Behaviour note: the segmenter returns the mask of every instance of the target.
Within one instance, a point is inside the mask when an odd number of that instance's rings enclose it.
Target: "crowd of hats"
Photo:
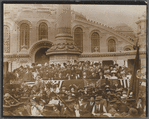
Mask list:
[[[130,96],[128,100],[127,99],[126,89],[120,88],[113,89],[110,85],[106,84],[106,85],[100,88],[94,87],[88,87],[80,88],[74,84],[71,84],[68,89],[65,87],[58,88],[58,85],[53,86],[49,83],[44,83],[40,78],[35,84],[33,87],[28,86],[22,83],[22,85],[17,87],[16,86],[12,87],[9,88],[12,90],[9,90],[5,93],[4,94],[8,97],[6,94],[8,94],[8,93],[13,97],[20,102],[24,102],[28,103],[32,105],[32,102],[36,102],[34,103],[39,106],[43,106],[43,107],[46,111],[43,112],[45,117],[46,116],[52,116],[49,114],[53,113],[52,114],[57,117],[58,116],[75,117],[75,106],[79,104],[78,108],[80,109],[80,117],[93,117],[92,112],[92,110],[89,111],[88,107],[84,106],[89,104],[91,102],[95,102],[93,103],[99,102],[99,103],[104,101],[107,112],[111,114],[114,117],[139,117],[146,113],[141,110],[144,108],[137,108],[137,104],[135,102]],[[6,100],[10,102],[9,104],[13,105],[15,104],[15,100],[14,99],[6,98]],[[68,113],[65,113],[61,110],[64,108],[71,108],[66,112]],[[144,101],[141,102],[145,102],[145,97],[141,96]],[[6,105],[8,105],[7,101]],[[71,109],[72,111],[69,110]],[[5,104],[5,100],[4,103]]]
[[[69,62],[61,64],[49,64],[51,65],[46,64],[44,65],[32,64],[32,67],[27,66],[22,68],[22,66],[17,69],[15,69],[13,73],[16,74],[17,79],[29,80],[29,82],[31,77],[35,81],[35,85],[31,87],[27,85],[23,81],[21,85],[13,86],[8,89],[3,91],[5,91],[4,95],[9,94],[13,97],[20,102],[26,102],[32,104],[34,101],[36,105],[43,106],[46,111],[43,112],[45,116],[52,116],[49,114],[53,114],[54,116],[75,117],[75,112],[77,107],[80,112],[80,117],[93,117],[92,113],[92,109],[90,110],[87,105],[91,102],[105,102],[105,106],[108,114],[109,113],[114,117],[139,117],[146,114],[142,111],[146,104],[142,104],[143,106],[141,109],[136,107],[138,106],[133,99],[133,95],[127,96],[127,89],[122,87],[120,84],[112,86],[109,80],[109,77],[113,77],[116,79],[121,78],[126,75],[131,73],[126,67],[122,67],[118,66],[118,64],[107,66],[102,67],[102,65],[99,61],[94,63],[89,61],[82,62],[78,61],[74,61],[73,63]],[[69,85],[69,88],[63,87],[59,88],[58,85],[52,85],[50,82],[46,83],[42,80],[55,80],[60,79],[71,80],[88,79],[86,78],[93,79],[101,79],[101,78],[105,79],[104,84],[99,87],[85,86],[83,89],[74,84]],[[14,99],[6,98],[7,101],[4,101],[4,104],[8,105],[14,104],[15,100]],[[29,74],[33,74],[36,72],[35,78],[29,75]],[[67,113],[63,113],[65,108],[68,108]],[[145,97],[142,96],[140,99],[145,100]],[[24,75],[28,73],[27,77]],[[26,79],[23,79],[24,76]],[[8,100],[10,103],[8,104]],[[147,102],[143,101],[141,102]],[[61,77],[60,75],[61,72]]]
[[[80,117],[91,117],[89,116],[93,117],[92,112],[92,110],[89,111],[88,107],[84,106],[92,102],[96,104],[96,102],[105,102],[105,106],[107,111],[107,113],[109,113],[114,117],[139,117],[143,114],[145,114],[142,110],[142,108],[137,108],[137,106],[135,102],[132,98],[127,99],[126,93],[126,89],[121,88],[113,89],[108,85],[107,84],[103,87],[102,88],[88,87],[80,88],[74,84],[71,84],[68,90],[66,87],[62,87],[60,90],[57,85],[53,87],[47,83],[46,85],[42,80],[38,80],[34,86],[32,87],[23,84],[19,87],[12,87],[12,89],[5,93],[5,97],[7,97],[8,93],[13,97],[20,102],[27,102],[31,104],[31,106],[34,101],[36,105],[43,106],[43,107],[46,111],[43,112],[45,117],[46,116],[52,116],[49,114],[53,113],[56,117],[58,116],[75,117],[75,106],[78,105],[80,112]],[[62,108],[70,108],[67,113],[63,114]],[[6,98],[10,103],[14,104],[15,100],[11,100],[10,98]],[[46,113],[47,111],[51,113]]]
[[[31,67],[28,65],[24,66],[21,66],[13,71],[19,78],[24,78],[24,80],[34,80],[37,74],[39,76],[44,80],[49,80],[47,79],[54,80],[62,80],[81,79],[96,79],[105,78],[105,75],[111,76],[119,78],[125,77],[126,75],[131,73],[131,72],[127,67],[123,66],[118,66],[118,64],[111,65],[109,66],[107,65],[103,66],[102,63],[98,62],[84,61],[85,62],[74,60],[73,62],[69,61],[65,63],[54,63],[48,64],[46,63],[42,65],[40,64],[33,63]],[[33,75],[35,76],[30,76]]]

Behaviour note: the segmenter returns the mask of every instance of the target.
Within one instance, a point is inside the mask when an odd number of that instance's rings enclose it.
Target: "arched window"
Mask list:
[[[40,22],[39,29],[39,40],[46,39],[48,39],[48,27],[46,23],[42,22],[41,24]]]
[[[24,48],[28,49],[29,47],[29,41],[30,29],[28,24],[24,23],[22,23],[20,27],[20,43],[21,49]]]
[[[91,36],[91,52],[100,52],[100,48],[99,45],[100,47],[100,43],[99,34],[96,32],[94,32]]]
[[[78,48],[83,52],[83,32],[82,28],[79,27],[75,29],[74,34],[74,41]]]
[[[108,52],[116,52],[116,45],[115,40],[111,39],[108,41]]]
[[[3,39],[4,49],[4,53],[10,53],[10,30],[9,26],[5,25],[4,26],[4,30],[3,34],[4,32]]]

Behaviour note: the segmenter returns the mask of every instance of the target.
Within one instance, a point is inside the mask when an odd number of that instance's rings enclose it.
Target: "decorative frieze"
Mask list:
[[[134,51],[126,52],[128,51],[124,52],[110,52],[100,53],[96,54],[98,53],[93,54],[95,53],[86,54],[82,54],[79,56],[80,58],[85,57],[110,57],[121,56],[125,56],[136,55],[136,52]],[[140,55],[146,55],[146,51],[140,51]]]
[[[77,46],[72,43],[57,43],[59,44],[54,44],[47,52],[46,54],[48,55],[55,54],[60,54],[58,53],[67,54],[75,54],[73,53],[81,54],[81,50],[78,48],[77,47]]]
[[[24,57],[25,58],[29,58],[29,54],[14,54],[10,55],[4,55],[4,58],[19,58]]]

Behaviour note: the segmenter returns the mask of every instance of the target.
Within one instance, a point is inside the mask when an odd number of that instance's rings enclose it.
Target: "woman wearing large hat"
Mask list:
[[[74,99],[76,99],[79,93],[77,92],[78,88],[75,84],[72,84],[69,86],[70,94]]]
[[[115,68],[113,68],[113,70],[111,72],[110,85],[114,90],[118,85],[120,83],[118,81],[118,77],[116,76],[117,74],[117,72]]]
[[[110,73],[110,72],[109,68],[106,68],[105,66],[104,72],[104,76],[105,80],[106,78],[110,79],[111,78]]]

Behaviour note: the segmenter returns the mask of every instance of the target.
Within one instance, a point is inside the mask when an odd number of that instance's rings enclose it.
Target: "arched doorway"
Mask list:
[[[35,57],[35,62],[39,64],[45,64],[46,61],[48,64],[49,60],[49,56],[46,55],[46,51],[50,48],[41,48],[36,52]]]
[[[49,64],[49,58],[46,57],[44,61],[42,61],[42,55],[44,60],[45,55],[44,57],[45,54],[46,56],[46,52],[50,47],[51,49],[51,47],[53,43],[51,41],[47,40],[42,40],[38,41],[33,44],[32,45],[29,50],[30,57],[31,59],[31,63],[40,62],[41,64],[41,61],[45,63],[46,62],[48,61]]]

